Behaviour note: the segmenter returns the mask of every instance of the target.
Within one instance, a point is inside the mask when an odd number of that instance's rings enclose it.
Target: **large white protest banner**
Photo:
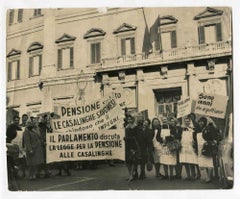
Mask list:
[[[213,117],[220,118],[224,119],[225,117],[228,99],[228,96],[210,94],[204,93],[200,93],[196,102],[196,104],[194,112],[197,114],[209,116]]]
[[[182,100],[178,102],[177,107],[177,118],[180,118],[186,116],[190,114],[192,109],[192,100],[189,98]]]
[[[125,148],[124,135],[125,137],[124,129],[111,129],[113,130],[95,131],[87,133],[48,133],[46,137],[47,143],[46,149],[47,155],[47,163],[77,160],[93,160],[110,159],[114,159],[125,160]]]
[[[115,125],[115,124],[119,123],[124,116],[124,112],[120,106],[117,102],[117,97],[113,95],[114,96],[108,96],[102,99],[83,105],[70,106],[66,106],[60,105],[60,119],[52,119],[51,124],[54,132],[77,133],[89,132],[101,130],[108,129]]]

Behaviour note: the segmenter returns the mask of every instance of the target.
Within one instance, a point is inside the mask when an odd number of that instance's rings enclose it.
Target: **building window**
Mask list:
[[[162,49],[167,50],[174,48],[178,47],[177,46],[176,34],[176,30],[172,30],[174,31],[162,32],[161,35],[161,39]]]
[[[42,66],[42,55],[36,55],[29,58],[29,77],[31,77],[40,75]]]
[[[214,24],[210,24],[200,25],[198,28],[198,32],[199,44],[209,43],[213,43],[217,42],[222,41],[222,30],[221,23],[218,23]]]
[[[126,23],[124,23],[116,29],[113,33],[114,35],[115,33],[118,38],[118,42],[120,42],[120,50],[121,56],[129,55],[133,55],[136,54],[135,41],[135,31],[137,28],[136,26],[130,25]]]
[[[87,42],[89,42],[90,62],[90,64],[97,64],[101,63],[102,51],[102,41],[106,32],[99,28],[93,28],[89,30],[84,34],[84,39],[87,39]]]
[[[28,48],[27,52],[29,53],[29,77],[37,76],[41,74],[42,64],[42,53],[43,45],[41,43],[37,42],[33,42]]]
[[[101,43],[99,42],[95,43],[91,43],[91,64],[93,64],[100,63],[101,61]]]
[[[122,38],[121,41],[121,55],[130,55],[135,54],[135,38],[133,37],[130,37],[126,38]]]
[[[178,47],[177,46],[177,38],[176,25],[178,21],[175,17],[167,15],[160,18],[159,19],[159,26],[158,30],[159,36],[160,37],[159,41],[154,41],[157,49],[158,45],[156,45],[157,42],[161,43],[160,44],[159,48],[161,49],[159,50],[167,50]]]
[[[23,9],[19,9],[17,10],[11,9],[9,12],[9,25],[11,25],[17,23],[21,23],[23,18]]]
[[[223,12],[224,11],[213,8],[207,7],[204,11],[195,16],[194,19],[195,20],[198,22],[198,36],[199,44],[212,43],[218,42],[222,41],[222,28],[221,19]]]
[[[13,60],[15,61],[8,62],[8,81],[19,80],[20,78],[20,60]]]
[[[74,64],[73,49],[73,47],[68,47],[66,48],[58,49],[58,67],[59,71],[61,69],[66,69],[73,68]]]
[[[64,34],[54,42],[58,44],[57,62],[57,66],[58,70],[73,68],[74,66],[74,50],[73,45],[76,38],[76,37],[69,35],[65,33]]]
[[[8,73],[8,81],[17,80],[21,79],[20,78],[20,58],[21,52],[20,50],[12,49],[7,55],[8,67],[7,71]]]
[[[41,13],[41,9],[34,9],[33,17],[34,16],[35,17],[43,15]]]

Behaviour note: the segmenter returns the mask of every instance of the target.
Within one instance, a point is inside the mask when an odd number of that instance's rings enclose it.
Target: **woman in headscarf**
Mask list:
[[[31,117],[31,119],[27,122],[25,130],[23,134],[24,146],[25,146],[26,156],[27,165],[29,169],[29,179],[32,180],[36,179],[36,176],[39,169],[42,163],[43,165],[44,161],[44,142],[40,133],[38,126],[37,118]]]

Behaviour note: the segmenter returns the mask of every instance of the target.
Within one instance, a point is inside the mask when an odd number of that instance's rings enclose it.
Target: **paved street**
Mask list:
[[[143,180],[138,180],[131,182],[127,182],[126,180],[128,176],[127,173],[127,169],[124,164],[120,163],[116,163],[114,168],[109,166],[110,165],[104,164],[98,165],[97,169],[89,170],[72,170],[72,176],[67,176],[63,174],[63,176],[55,176],[58,170],[52,170],[52,176],[49,178],[41,178],[34,181],[30,181],[25,179],[17,180],[18,185],[20,190],[27,191],[57,191],[80,190],[160,190],[193,189],[216,189],[218,188],[216,183],[204,183],[200,180],[193,181],[179,180],[162,180],[154,176],[154,170],[145,174],[147,174],[147,178]]]

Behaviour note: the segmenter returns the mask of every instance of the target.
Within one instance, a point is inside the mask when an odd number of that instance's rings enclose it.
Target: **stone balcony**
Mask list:
[[[215,57],[231,55],[232,53],[232,45],[231,41],[224,41],[208,44],[204,44],[179,48],[176,48],[160,52],[159,51],[148,54],[146,53],[142,53],[138,54],[121,56],[102,59],[101,66],[97,69],[97,72],[102,72],[112,70],[116,70],[126,68],[131,68],[148,65],[155,64],[165,64],[182,61],[187,61],[207,58],[211,58]]]

